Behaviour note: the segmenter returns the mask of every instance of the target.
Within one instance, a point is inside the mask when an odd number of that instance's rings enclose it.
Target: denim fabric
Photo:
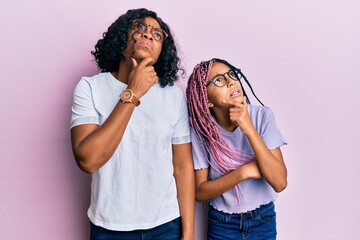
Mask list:
[[[110,230],[97,226],[90,222],[90,240],[150,240],[177,240],[181,239],[182,233],[181,222],[180,217],[169,222],[156,227],[151,229],[142,230],[126,231],[114,231]]]
[[[209,211],[208,222],[208,239],[211,240],[219,239],[223,240],[226,239],[249,240],[275,240],[277,235],[276,226],[276,215],[273,202],[268,203],[270,204],[263,205],[256,209],[245,213],[237,214],[228,214],[217,210],[210,205]]]

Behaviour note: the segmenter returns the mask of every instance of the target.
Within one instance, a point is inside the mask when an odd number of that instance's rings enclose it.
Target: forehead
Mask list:
[[[229,71],[230,69],[226,64],[219,62],[214,62],[211,69],[210,74],[210,80],[213,77],[218,74],[223,74]]]
[[[145,17],[144,20],[147,24],[157,28],[161,28],[159,23],[158,22],[158,21],[151,17]]]

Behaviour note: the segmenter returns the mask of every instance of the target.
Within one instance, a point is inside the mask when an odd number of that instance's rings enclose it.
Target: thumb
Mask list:
[[[247,97],[245,95],[243,99],[244,99],[243,102],[244,100],[244,105],[247,109],[247,104],[248,106],[247,101]]]
[[[136,59],[131,56],[130,55],[130,59],[132,63],[132,69],[134,69],[138,64],[136,60]]]

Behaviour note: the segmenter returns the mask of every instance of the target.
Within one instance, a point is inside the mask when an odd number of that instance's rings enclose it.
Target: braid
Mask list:
[[[233,149],[225,141],[223,136],[220,131],[218,126],[212,116],[208,104],[208,97],[206,84],[209,81],[210,71],[214,62],[221,62],[228,66],[232,70],[238,74],[236,76],[240,82],[241,76],[245,80],[255,98],[263,105],[263,104],[255,94],[249,82],[240,69],[234,67],[225,60],[215,58],[209,61],[204,61],[196,65],[189,79],[186,91],[187,100],[189,112],[190,125],[194,130],[196,138],[199,143],[202,153],[212,168],[220,173],[224,175],[236,169],[245,163],[254,159],[254,155],[249,153],[245,153],[240,150]],[[233,189],[238,204],[240,205],[240,199],[244,197],[238,183]],[[243,93],[246,98],[250,105],[250,101],[241,83],[240,83]],[[212,163],[211,159],[215,160],[217,164]]]
[[[241,153],[241,151],[231,148],[224,140],[224,138],[221,133],[210,112],[208,105],[208,98],[206,84],[209,78],[211,68],[214,61],[210,60],[196,65],[192,73],[189,78],[186,94],[188,100],[188,104],[190,119],[190,125],[194,130],[196,137],[200,144],[202,152],[207,159],[210,165],[216,170],[222,174],[226,174],[242,165],[243,164],[253,159],[253,155]],[[209,160],[214,158],[217,162],[217,167]]]

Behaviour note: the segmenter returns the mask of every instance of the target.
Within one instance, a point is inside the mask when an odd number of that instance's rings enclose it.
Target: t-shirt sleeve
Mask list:
[[[175,126],[174,133],[172,139],[172,144],[179,144],[188,143],[191,141],[190,138],[190,127],[189,122],[188,111],[186,102],[184,94],[179,90],[180,103],[178,119]]]
[[[203,152],[201,148],[201,146],[197,138],[193,129],[191,129],[191,133],[192,151],[194,165],[194,169],[197,170],[208,168],[210,166],[207,159],[208,156],[206,157]]]
[[[266,145],[270,150],[275,149],[284,145],[287,145],[287,143],[280,131],[276,123],[275,117],[271,109],[267,107],[266,106],[264,113],[262,126],[260,130],[260,134],[263,140]]]
[[[83,77],[76,86],[74,91],[72,109],[71,124],[70,128],[78,125],[85,124],[100,124],[99,115],[94,106],[93,98],[90,83]]]

